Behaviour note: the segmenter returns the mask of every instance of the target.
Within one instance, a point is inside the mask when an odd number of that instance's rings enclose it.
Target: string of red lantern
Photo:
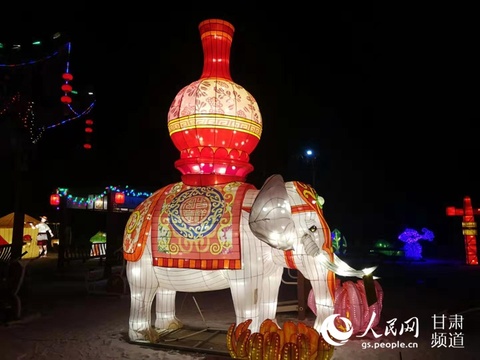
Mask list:
[[[65,71],[62,76],[63,80],[65,81],[63,85],[62,84],[61,89],[64,93],[64,94],[61,98],[61,102],[65,104],[70,104],[72,101],[70,94],[73,90],[71,85],[68,83],[73,80],[73,75],[69,72],[70,62],[71,45],[70,41],[67,45],[67,56],[66,67]]]
[[[61,89],[64,94],[61,98],[61,102],[67,105],[71,104],[72,100],[71,94],[73,89],[70,83],[73,79],[73,75],[70,72],[70,62],[71,44],[69,41],[67,48],[67,58],[66,67],[65,71],[62,76],[65,82],[62,84]],[[85,141],[83,145],[84,149],[88,150],[92,148],[91,141],[91,135],[93,132],[93,120],[87,119],[85,122],[85,132],[86,136]]]
[[[91,141],[91,135],[93,132],[93,120],[89,119],[88,118],[85,122],[85,132],[86,136],[84,145],[82,146],[87,150],[92,148]]]
[[[62,75],[62,77],[65,81],[61,88],[64,93],[64,94],[61,98],[61,102],[65,104],[69,104],[73,101],[72,100],[71,96],[69,95],[72,90],[72,86],[68,82],[73,80],[73,75],[67,72]]]
[[[67,97],[68,101],[66,101],[66,102],[62,100],[62,102],[67,103],[71,103],[71,98],[68,94],[72,91],[72,87],[69,83],[68,85],[68,80],[66,83],[62,85],[61,89],[65,92],[65,96]],[[64,74],[64,79],[65,77],[65,75],[71,75],[69,74]],[[73,80],[73,77],[72,78]]]

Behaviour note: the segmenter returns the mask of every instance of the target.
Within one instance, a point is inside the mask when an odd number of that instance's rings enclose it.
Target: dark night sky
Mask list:
[[[439,244],[453,244],[462,251],[461,220],[445,217],[445,206],[461,207],[463,196],[471,195],[474,207],[480,205],[480,189],[476,180],[478,154],[477,143],[479,60],[475,47],[479,27],[468,18],[468,9],[445,10],[428,17],[396,14],[395,19],[374,16],[371,9],[335,8],[315,12],[292,8],[279,10],[275,13],[213,9],[194,10],[188,8],[182,11],[161,13],[161,20],[133,22],[114,18],[108,23],[101,21],[37,24],[23,23],[17,32],[2,25],[0,38],[25,37],[62,31],[72,39],[71,72],[75,77],[73,83],[79,90],[94,87],[96,96],[94,148],[89,153],[82,149],[83,118],[47,131],[37,146],[30,167],[29,179],[32,202],[26,205],[26,212],[41,212],[48,208],[48,196],[55,187],[102,187],[116,185],[151,191],[181,178],[173,163],[180,156],[167,134],[167,114],[170,104],[179,90],[200,77],[203,65],[203,56],[197,24],[208,18],[221,18],[229,21],[236,27],[231,54],[231,72],[233,80],[247,89],[259,103],[263,119],[263,133],[259,145],[250,157],[255,169],[246,179],[259,187],[270,174],[281,173],[288,180],[312,181],[312,171],[296,157],[308,146],[318,152],[315,181],[317,190],[326,199],[325,214],[332,228],[339,228],[350,242],[369,242],[379,239],[394,240],[406,226],[420,230],[423,226],[433,231]],[[62,60],[57,59],[39,69],[32,89],[42,89],[41,103],[48,104],[45,116],[38,115],[37,122],[48,125],[61,119],[62,105],[48,99],[60,96]],[[11,162],[11,154],[5,148],[6,131],[0,127],[4,162]],[[12,199],[8,196],[0,205],[3,215],[13,210]],[[5,189],[13,184],[7,168],[1,182]],[[0,68],[0,76],[15,70]]]

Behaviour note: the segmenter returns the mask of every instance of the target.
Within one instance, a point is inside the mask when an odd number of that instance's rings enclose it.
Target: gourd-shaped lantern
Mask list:
[[[236,181],[244,181],[253,168],[249,161],[251,152],[255,149],[260,139],[262,130],[262,118],[257,102],[249,92],[232,80],[230,73],[230,51],[235,27],[225,20],[211,19],[200,22],[199,27],[204,57],[203,71],[200,79],[181,89],[170,106],[168,117],[168,130],[173,143],[180,152],[180,159],[175,162],[175,167],[181,172],[183,183],[192,186],[201,186],[221,184]]]

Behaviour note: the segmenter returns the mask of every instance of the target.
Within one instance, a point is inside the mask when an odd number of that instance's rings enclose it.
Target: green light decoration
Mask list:
[[[316,200],[321,210],[322,208],[323,210],[323,206],[325,202],[325,201],[323,197],[317,194],[316,196]]]
[[[97,233],[90,238],[90,242],[93,243],[106,243],[107,234],[106,232],[98,231]]]
[[[403,250],[396,249],[390,242],[380,239],[382,240],[377,240],[374,245],[375,252],[383,255],[391,257],[398,256],[402,257],[404,254]]]
[[[331,235],[332,237],[332,246],[336,254],[344,254],[346,253],[347,243],[345,236],[342,236],[341,232],[336,228],[332,231]]]

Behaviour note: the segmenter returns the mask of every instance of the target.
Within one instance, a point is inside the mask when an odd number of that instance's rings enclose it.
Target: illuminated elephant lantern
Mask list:
[[[230,288],[236,316],[236,324],[251,318],[250,330],[258,331],[261,323],[266,319],[275,319],[279,289],[284,268],[297,269],[310,281],[315,295],[317,315],[314,327],[319,331],[323,320],[334,312],[332,299],[335,289],[335,274],[362,277],[364,272],[352,269],[332,253],[330,230],[324,218],[314,189],[308,185],[295,181],[285,182],[280,175],[272,175],[259,190],[245,182],[233,182],[221,185],[190,187],[181,182],[169,185],[157,191],[137,207],[128,220],[124,234],[124,256],[127,261],[127,274],[131,295],[131,305],[129,321],[129,337],[132,341],[145,339],[145,330],[151,329],[151,312],[153,301],[156,295],[156,317],[154,325],[157,330],[177,328],[182,326],[175,314],[175,292],[203,292]]]

